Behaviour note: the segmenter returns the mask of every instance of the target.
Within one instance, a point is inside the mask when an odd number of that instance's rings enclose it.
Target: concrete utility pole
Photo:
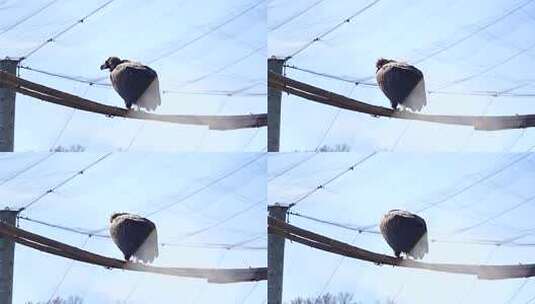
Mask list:
[[[278,90],[273,89],[268,86],[268,152],[279,152],[280,134],[281,106],[281,102],[282,92]],[[268,71],[271,71],[280,75],[282,74],[283,66],[286,59],[281,59],[274,57],[268,58]]]
[[[13,152],[14,148],[14,130],[15,108],[15,98],[16,94],[14,90],[0,86],[0,152]],[[0,70],[15,75],[19,61],[14,59],[7,58],[0,61]]]
[[[284,258],[285,238],[274,234],[268,234],[268,304],[282,304],[283,275],[284,265]],[[269,216],[285,222],[288,206],[282,206],[275,204],[277,205],[268,206]]]
[[[5,304],[11,304],[12,302],[13,276],[14,256],[15,243],[12,240],[0,237],[0,303]],[[18,210],[12,210],[7,209],[3,210],[0,210],[0,221],[1,221],[9,225],[15,226]]]

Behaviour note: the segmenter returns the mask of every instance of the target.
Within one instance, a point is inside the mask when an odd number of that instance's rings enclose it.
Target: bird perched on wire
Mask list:
[[[151,263],[158,255],[158,245],[156,225],[148,219],[133,214],[125,213],[113,213],[110,218],[110,234],[112,239],[122,252],[126,261],[130,261],[131,257],[135,261],[141,261],[145,263]]]
[[[413,111],[420,111],[427,103],[426,91],[423,73],[415,67],[406,63],[388,59],[380,58],[376,64],[377,71],[376,76],[378,85],[391,102],[391,106],[395,110],[399,105],[402,111],[407,107]]]
[[[390,247],[394,250],[395,256],[399,258],[402,252],[406,254],[406,255],[420,260],[428,251],[427,227],[424,219],[407,211],[397,209],[393,209],[384,215],[380,224],[380,231]]]
[[[101,70],[109,69],[111,82],[113,87],[118,94],[124,99],[126,107],[130,109],[132,105],[136,105],[140,108],[144,108],[150,111],[155,110],[161,103],[158,77],[156,72],[151,68],[140,63],[128,60],[122,60],[117,57],[109,57],[100,67]]]

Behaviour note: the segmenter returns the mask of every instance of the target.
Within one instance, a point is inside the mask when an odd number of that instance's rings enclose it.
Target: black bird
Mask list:
[[[380,223],[380,231],[390,247],[394,250],[395,256],[399,258],[402,252],[403,253],[416,259],[421,259],[428,251],[427,227],[424,219],[416,215],[406,211],[397,209],[394,209],[385,214]]]
[[[112,239],[122,252],[126,261],[128,261],[132,258],[145,263],[151,263],[158,255],[158,245],[156,225],[148,219],[133,214],[125,213],[113,213],[110,218],[110,234]]]
[[[117,57],[110,57],[100,66],[100,70],[109,69],[111,82],[113,87],[124,100],[127,108],[130,109],[132,105],[136,105],[140,108],[144,108],[150,111],[155,110],[161,103],[159,88],[159,83],[157,73],[149,67],[137,62],[126,60],[122,60]]]
[[[413,111],[420,111],[427,104],[425,84],[423,73],[415,67],[406,63],[380,58],[376,64],[377,71],[376,76],[378,85],[390,101],[393,109],[397,109],[399,104],[402,108],[409,108]]]

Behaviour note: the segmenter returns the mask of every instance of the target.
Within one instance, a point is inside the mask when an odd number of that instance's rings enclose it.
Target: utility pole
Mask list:
[[[14,259],[14,253],[15,245],[14,241],[9,239],[0,237],[0,303],[5,304],[12,304],[13,277]],[[20,211],[7,209],[0,210],[0,221],[1,221],[9,225],[15,226],[16,224],[17,215]]]
[[[268,87],[268,152],[279,152],[280,136],[281,105],[282,92],[278,90]],[[268,73],[270,71],[281,75],[285,59],[275,58],[277,57],[272,57],[268,59]]]
[[[284,267],[284,257],[285,239],[284,237],[272,234],[268,234],[268,304],[282,304],[283,275]],[[282,221],[286,221],[286,216],[288,208],[289,207],[276,204],[268,207],[269,216]]]
[[[0,152],[13,152],[14,148],[14,131],[15,109],[15,99],[16,93],[14,90],[0,86]],[[14,59],[7,58],[0,60],[0,70],[15,75],[19,61]]]

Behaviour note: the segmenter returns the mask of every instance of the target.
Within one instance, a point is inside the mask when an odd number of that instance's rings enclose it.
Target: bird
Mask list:
[[[112,240],[122,252],[126,261],[140,261],[144,263],[152,263],[158,255],[158,242],[156,226],[152,221],[137,215],[128,213],[113,213],[110,218],[110,225],[109,229]]]
[[[140,108],[144,108],[150,111],[154,111],[161,103],[158,75],[154,70],[149,67],[138,62],[127,60],[121,60],[120,58],[111,56],[100,67],[101,70],[109,69],[111,82],[113,87],[118,94],[122,97],[125,102],[126,109],[131,109],[132,105],[136,105]]]
[[[417,215],[411,213],[407,211],[396,209],[394,209],[387,212],[383,217],[380,224],[380,229],[381,233],[388,244],[393,250],[396,257],[399,258],[401,253],[405,253],[408,257],[412,257],[416,259],[422,259],[425,254],[429,251],[428,247],[427,228],[425,220]]]
[[[389,59],[379,58],[376,63],[376,76],[377,82],[380,88],[390,101],[391,107],[395,110],[400,106],[401,111],[408,108],[419,113],[427,103],[425,84],[423,73],[415,67],[406,63]]]

